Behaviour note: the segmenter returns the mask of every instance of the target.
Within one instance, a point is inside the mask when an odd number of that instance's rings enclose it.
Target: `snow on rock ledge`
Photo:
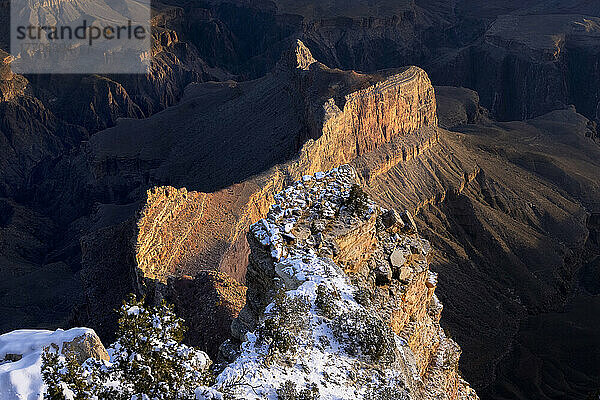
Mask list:
[[[0,335],[0,400],[34,400],[43,399],[42,389],[43,383],[41,375],[42,355],[45,348],[52,347],[56,349],[61,353],[72,352],[80,363],[91,357],[108,360],[108,355],[98,336],[92,329],[84,328],[74,328],[66,331],[60,329],[55,331],[39,330],[18,330]]]
[[[328,172],[305,177],[277,195],[267,217],[252,225],[248,237],[251,250],[247,275],[247,304],[232,325],[232,334],[240,343],[226,342],[220,351],[230,362],[212,387],[200,387],[196,392],[197,399],[272,399],[285,398],[328,399],[477,399],[477,395],[459,375],[457,365],[460,349],[440,328],[439,319],[442,307],[433,293],[438,280],[429,270],[426,257],[430,249],[429,243],[418,236],[410,215],[394,213],[394,218],[381,217],[390,212],[374,205],[356,184],[356,174],[351,167],[343,166]]]

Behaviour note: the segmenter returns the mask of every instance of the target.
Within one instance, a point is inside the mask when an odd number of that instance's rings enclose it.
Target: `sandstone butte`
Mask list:
[[[92,321],[86,323],[102,334],[109,333],[114,322],[103,316],[106,310],[116,308],[115,295],[135,291],[152,298],[183,299],[173,288],[193,288],[196,274],[209,270],[219,272],[208,277],[211,282],[230,280],[223,273],[243,284],[250,250],[246,237],[248,226],[266,215],[275,194],[304,175],[329,170],[343,164],[353,165],[357,170],[361,184],[381,190],[376,200],[385,199],[385,191],[376,187],[377,181],[398,164],[414,159],[438,141],[438,123],[434,90],[426,73],[418,67],[411,67],[369,75],[330,69],[315,60],[302,42],[298,42],[279,62],[277,69],[285,71],[304,98],[305,109],[304,114],[309,126],[309,137],[295,157],[248,179],[211,193],[205,193],[167,186],[154,187],[148,190],[140,208],[134,217],[120,224],[104,228],[85,237],[81,240],[83,269],[82,276],[86,294],[86,310]],[[220,297],[227,306],[218,312],[229,322],[236,317],[243,303],[224,293],[223,287],[215,282],[208,297]],[[411,211],[415,211],[441,188],[427,191],[425,186],[440,182],[422,182],[424,199],[413,197]],[[216,341],[201,337],[195,343],[214,356]],[[197,314],[209,316],[197,300],[195,308],[188,302],[179,309],[195,309]],[[465,177],[461,174],[454,177],[456,187],[463,185]],[[233,291],[243,296],[243,286]],[[216,333],[210,332],[206,337],[214,337]],[[226,287],[236,287],[235,282]],[[189,318],[191,313],[182,311]]]
[[[414,157],[437,141],[437,120],[434,90],[426,73],[417,67],[410,67],[404,71],[381,80],[373,85],[345,95],[342,106],[332,98],[321,104],[323,119],[314,127],[320,131],[304,145],[295,159],[248,180],[213,193],[188,192],[185,188],[157,187],[148,190],[145,202],[138,219],[135,241],[135,260],[140,276],[166,283],[167,277],[193,273],[201,265],[224,272],[243,282],[249,249],[245,235],[248,225],[266,214],[275,194],[288,184],[304,175],[329,170],[339,165],[350,163],[358,166],[362,181],[369,182],[398,163]],[[305,47],[298,45],[298,66],[306,69],[314,61]],[[386,146],[384,154],[378,157],[377,149]]]

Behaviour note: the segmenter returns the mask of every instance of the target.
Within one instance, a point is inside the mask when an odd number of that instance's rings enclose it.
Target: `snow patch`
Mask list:
[[[42,357],[43,350],[53,344],[58,347],[60,353],[64,343],[71,342],[76,338],[88,334],[96,335],[92,329],[84,328],[74,328],[66,331],[59,329],[55,331],[43,330],[18,330],[0,335],[0,400],[42,400],[44,386],[41,374]],[[15,361],[9,361],[18,357],[22,357]]]

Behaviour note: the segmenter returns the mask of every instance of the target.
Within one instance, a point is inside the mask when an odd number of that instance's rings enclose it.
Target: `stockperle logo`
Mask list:
[[[146,73],[149,67],[151,54],[150,0],[11,0],[11,54],[13,58],[11,65],[13,72],[25,74],[48,73],[84,74],[97,73],[103,74],[124,73]]]

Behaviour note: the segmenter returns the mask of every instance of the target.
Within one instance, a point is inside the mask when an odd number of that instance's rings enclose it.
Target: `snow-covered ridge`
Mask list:
[[[280,320],[282,311],[276,300],[267,305],[259,332],[248,332],[239,357],[220,374],[213,389],[228,393],[239,399],[276,399],[286,385],[296,387],[297,392],[311,390],[317,392],[320,399],[361,399],[376,388],[394,387],[403,398],[409,398],[398,369],[388,368],[375,372],[368,354],[349,354],[347,333],[334,332],[340,319],[335,319],[335,313],[350,315],[369,315],[368,310],[355,299],[357,290],[342,269],[329,258],[317,255],[315,240],[310,237],[301,238],[296,235],[298,226],[305,226],[308,220],[331,220],[335,218],[356,181],[355,171],[346,165],[328,172],[307,176],[275,196],[276,203],[271,207],[267,217],[251,226],[251,232],[262,245],[269,248],[282,286],[279,296],[285,296],[284,305],[299,303],[306,305],[295,318],[296,327],[285,327],[293,337],[295,350],[279,355],[282,359],[270,362],[276,341],[262,338],[265,321],[271,319]],[[375,210],[371,202],[359,218],[370,219]],[[323,296],[329,296],[328,315],[323,315]],[[198,389],[198,399],[211,398],[208,390]],[[358,326],[370,321],[354,321]],[[315,215],[307,215],[308,210]],[[356,384],[357,380],[364,384]]]
[[[414,229],[414,222],[408,217],[412,225],[393,214],[397,220],[385,227],[380,216],[388,211],[377,206],[358,189],[355,170],[348,166],[342,166],[329,172],[306,176],[275,196],[275,202],[266,217],[251,226],[250,234],[257,244],[251,250],[256,253],[249,267],[247,309],[240,314],[240,326],[251,327],[242,339],[237,355],[218,377],[214,386],[197,388],[197,400],[220,398],[225,395],[235,399],[396,399],[423,398],[425,383],[409,344],[410,336],[399,336],[391,329],[390,324],[368,299],[376,296],[375,281],[389,269],[389,280],[380,284],[384,287],[398,278],[402,266],[405,280],[414,280],[417,286],[433,296],[433,288],[437,283],[437,276],[429,272],[425,256],[430,250],[429,243],[419,238]],[[252,296],[267,296],[265,311],[256,309],[262,302]],[[432,307],[441,312],[438,300],[432,296]],[[409,293],[412,285],[406,281],[403,291]],[[438,341],[447,341],[440,328]],[[269,294],[263,292],[269,287],[268,280],[272,281]],[[445,391],[440,382],[439,394]],[[251,321],[253,317],[258,319],[253,326]],[[429,304],[422,304],[423,312]]]

